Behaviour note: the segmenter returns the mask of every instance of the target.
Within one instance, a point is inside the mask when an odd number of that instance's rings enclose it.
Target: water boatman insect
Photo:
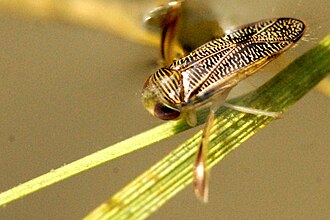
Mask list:
[[[146,80],[143,90],[143,99],[146,109],[153,115],[163,120],[172,120],[185,117],[188,123],[193,126],[196,125],[196,108],[207,107],[210,109],[209,114],[203,132],[201,143],[198,149],[197,156],[194,166],[194,189],[198,198],[206,203],[208,197],[207,174],[205,169],[206,165],[207,150],[209,131],[212,126],[216,110],[222,105],[227,104],[225,100],[232,88],[242,80],[250,76],[295,44],[303,35],[305,28],[305,24],[300,20],[292,18],[276,18],[274,19],[264,20],[246,25],[224,36],[209,42],[199,47],[184,57],[174,61],[172,64],[161,68]],[[228,106],[241,111],[256,114],[261,114],[276,117],[276,113],[272,113],[240,106]]]

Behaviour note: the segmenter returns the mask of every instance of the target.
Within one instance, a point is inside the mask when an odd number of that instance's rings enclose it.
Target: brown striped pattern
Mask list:
[[[204,93],[209,92],[209,88],[217,88],[221,90],[222,86],[226,85],[232,80],[238,81],[250,75],[256,70],[267,63],[272,59],[294,44],[302,36],[305,27],[304,23],[298,20],[290,18],[278,18],[280,19],[267,20],[254,23],[238,29],[230,34],[218,39],[208,42],[195,50],[187,56],[174,62],[169,68],[181,72],[183,83],[183,102],[187,102],[195,96],[202,97]],[[216,89],[212,92],[218,92]]]
[[[148,85],[153,87],[160,101],[179,108],[182,105],[204,101],[205,95],[210,96],[222,90],[225,85],[233,86],[241,80],[252,74],[259,68],[263,66],[287,49],[300,39],[303,34],[305,27],[304,23],[299,20],[291,18],[279,18],[277,19],[265,20],[244,26],[229,34],[221,38],[209,42],[196,49],[185,57],[176,61],[167,68],[162,68],[149,78]]]
[[[181,78],[179,72],[165,68],[161,68],[155,73],[151,76],[149,80],[149,84],[154,85],[158,90],[158,97],[160,98],[167,103],[176,105],[181,103],[182,102],[180,97],[181,85],[180,87]]]

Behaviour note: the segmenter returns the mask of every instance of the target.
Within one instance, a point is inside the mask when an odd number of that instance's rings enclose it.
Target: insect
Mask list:
[[[292,18],[274,18],[276,19],[263,20],[243,26],[232,32],[224,36],[208,42],[194,50],[186,56],[174,61],[167,66],[161,68],[149,77],[146,81],[142,92],[144,105],[151,114],[163,120],[172,120],[184,117],[191,126],[196,126],[196,116],[195,112],[197,108],[206,107],[210,109],[204,129],[194,165],[194,189],[198,198],[206,203],[208,197],[207,174],[205,169],[206,165],[207,150],[209,131],[212,126],[216,110],[222,105],[226,104],[228,106],[241,111],[256,114],[262,114],[275,117],[277,113],[272,113],[240,106],[229,106],[225,101],[229,93],[234,86],[242,80],[250,76],[278,56],[295,44],[303,35],[305,28],[305,24],[300,20]]]

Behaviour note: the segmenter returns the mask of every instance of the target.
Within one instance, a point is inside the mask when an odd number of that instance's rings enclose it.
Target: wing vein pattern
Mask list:
[[[292,45],[302,36],[304,28],[304,23],[298,20],[289,18],[281,18],[258,22],[239,28],[235,31],[221,38],[209,42],[196,49],[187,56],[176,61],[168,67],[181,73],[183,82],[183,102],[188,101],[194,96],[201,96],[212,88],[221,89],[222,85],[226,85],[231,80],[239,80],[251,75],[254,71],[267,63],[272,59]]]

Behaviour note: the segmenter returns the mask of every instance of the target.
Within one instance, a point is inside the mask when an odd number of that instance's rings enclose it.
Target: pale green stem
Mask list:
[[[102,204],[87,216],[86,219],[143,219],[149,216],[160,207],[168,200],[192,182],[192,178],[193,162],[195,158],[195,153],[200,142],[201,132],[199,132],[184,143],[163,159],[116,194],[110,199]],[[285,111],[310,90],[330,72],[330,35],[328,35],[320,44],[299,58],[264,85],[255,91],[241,97],[234,99],[232,103],[239,105],[260,109],[274,111]],[[253,135],[259,130],[275,119],[273,117],[259,116],[238,112],[231,109],[220,108],[215,124],[211,130],[210,141],[210,147],[208,155],[208,168],[212,167],[247,139]],[[203,111],[201,119],[205,120],[205,113]],[[268,97],[272,97],[271,101]]]

